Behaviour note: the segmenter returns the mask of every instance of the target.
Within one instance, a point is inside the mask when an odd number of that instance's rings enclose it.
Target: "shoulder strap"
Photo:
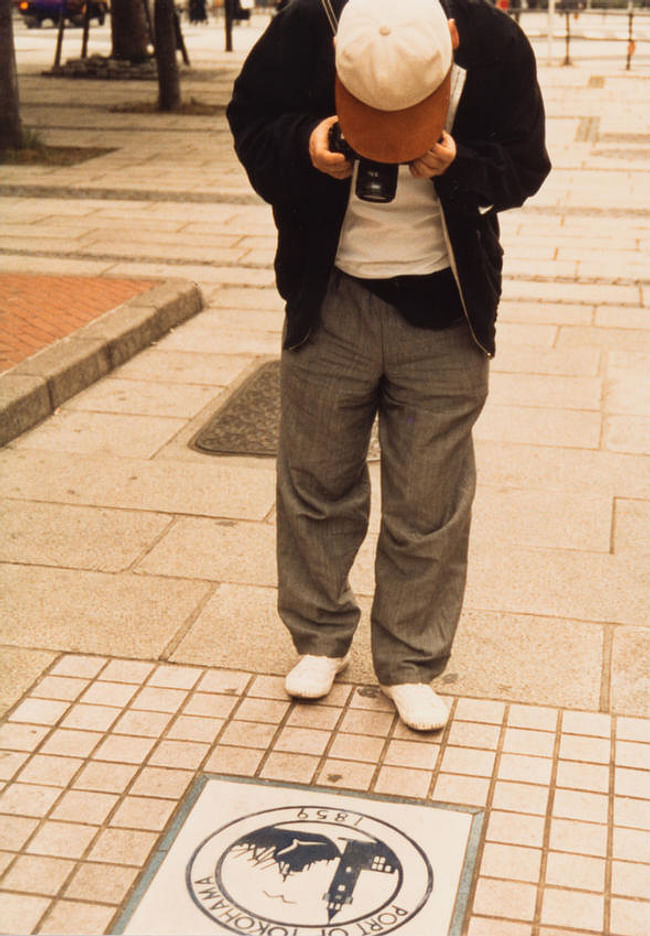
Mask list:
[[[338,21],[330,0],[321,0],[321,4],[330,25],[333,36],[337,33]]]

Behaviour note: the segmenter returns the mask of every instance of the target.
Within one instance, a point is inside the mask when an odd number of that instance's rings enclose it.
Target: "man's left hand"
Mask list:
[[[427,152],[410,163],[410,173],[417,178],[430,178],[444,174],[456,157],[456,145],[452,136],[444,130],[440,141],[432,146]]]

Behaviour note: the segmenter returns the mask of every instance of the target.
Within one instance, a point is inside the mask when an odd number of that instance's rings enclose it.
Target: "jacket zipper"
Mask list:
[[[449,235],[443,205],[439,199],[440,215],[442,222],[443,232],[452,271],[459,293],[465,317],[473,340],[480,350],[490,359],[494,356],[485,348],[476,336],[468,311],[457,267],[455,256]]]

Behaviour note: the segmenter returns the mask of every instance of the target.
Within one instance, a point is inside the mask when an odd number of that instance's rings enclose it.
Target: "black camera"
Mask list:
[[[398,164],[390,164],[372,161],[359,156],[350,146],[345,139],[337,122],[331,126],[329,133],[329,147],[330,151],[343,154],[349,161],[359,160],[355,192],[358,197],[365,201],[380,203],[387,203],[393,200],[396,192],[398,173]]]

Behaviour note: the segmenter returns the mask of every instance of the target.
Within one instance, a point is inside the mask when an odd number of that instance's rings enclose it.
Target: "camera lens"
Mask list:
[[[396,191],[398,175],[398,165],[374,162],[362,159],[359,163],[355,193],[360,199],[371,202],[386,203],[394,199]]]

